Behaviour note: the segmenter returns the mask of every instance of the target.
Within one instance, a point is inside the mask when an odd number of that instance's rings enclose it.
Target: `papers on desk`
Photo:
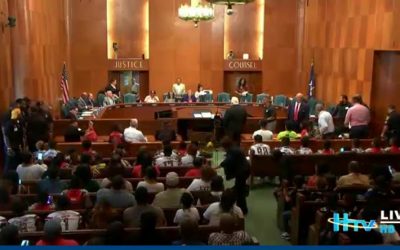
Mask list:
[[[214,118],[214,114],[210,113],[212,112],[207,111],[203,111],[201,112],[194,112],[193,115],[194,118],[201,118],[212,119]]]

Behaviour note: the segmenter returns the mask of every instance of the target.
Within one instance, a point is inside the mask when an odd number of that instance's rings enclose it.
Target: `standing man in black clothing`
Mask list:
[[[399,140],[400,138],[400,113],[396,111],[396,107],[393,105],[389,105],[388,108],[388,112],[383,129],[381,135],[381,137],[388,139],[395,137]]]
[[[12,117],[13,118],[6,122],[4,127],[5,139],[5,145],[7,148],[6,163],[2,172],[5,173],[9,170],[16,170],[17,166],[22,162],[21,153],[23,149],[23,144],[24,138],[23,126],[21,122],[18,118]]]
[[[242,130],[246,122],[247,118],[247,113],[245,108],[239,105],[239,99],[236,97],[232,97],[231,102],[232,106],[227,110],[226,110],[223,121],[223,126],[225,131],[225,135],[227,135],[235,144],[239,145],[240,143]]]
[[[220,165],[224,170],[226,176],[226,180],[235,179],[235,184],[233,188],[235,192],[237,200],[237,206],[239,206],[244,214],[248,213],[246,198],[249,193],[249,186],[245,183],[250,174],[250,166],[247,160],[245,155],[239,147],[235,145],[233,145],[229,138],[225,137],[222,142],[222,146],[223,146],[226,152],[226,157],[224,161]]]
[[[67,142],[80,142],[81,140],[81,136],[83,136],[85,132],[82,129],[78,127],[78,121],[74,119],[67,129],[64,135],[64,141]]]
[[[41,106],[41,103],[37,103],[36,106],[32,107],[31,112],[27,118],[27,124],[26,122],[27,128],[26,130],[27,134],[27,140],[30,152],[36,151],[36,143],[40,140],[45,141],[43,142],[48,142],[50,138],[50,128],[51,130],[53,120],[50,114],[44,111]]]
[[[270,97],[266,97],[264,101],[264,117],[268,122],[266,128],[274,133],[276,128],[276,120],[277,116],[275,107],[272,104],[271,98]]]

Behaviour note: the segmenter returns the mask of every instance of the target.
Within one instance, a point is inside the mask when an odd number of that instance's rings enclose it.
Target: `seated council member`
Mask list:
[[[172,87],[172,92],[174,93],[176,101],[181,101],[183,97],[183,96],[186,92],[186,88],[184,82],[183,84],[181,78],[177,78],[176,83],[174,83]]]
[[[107,106],[114,105],[115,103],[113,96],[113,94],[111,90],[110,90],[105,93],[106,95],[103,102],[103,106]]]
[[[145,97],[144,102],[147,103],[156,103],[160,102],[158,97],[156,95],[156,91],[152,90],[154,91],[151,91],[149,95]]]
[[[183,96],[183,100],[182,100],[183,102],[192,103],[197,102],[197,97],[196,99],[195,95],[193,95],[191,90],[190,89],[186,92],[188,93]]]
[[[200,102],[202,101],[201,98],[208,94],[212,94],[213,93],[212,90],[205,90],[202,84],[199,83],[197,89],[197,90],[194,94],[194,95],[198,102],[199,100]]]

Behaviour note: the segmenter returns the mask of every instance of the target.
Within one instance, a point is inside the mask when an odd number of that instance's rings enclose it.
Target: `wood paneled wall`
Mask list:
[[[67,60],[67,37],[65,0],[19,0],[17,1],[8,1],[10,15],[16,16],[17,20],[17,26],[11,30],[12,48],[13,77],[15,97],[29,96],[32,100],[43,100],[53,105],[56,104],[60,94],[60,90],[59,86],[61,69],[63,62]]]
[[[304,87],[305,83],[298,81],[297,68],[298,64],[297,57],[297,35],[299,23],[297,17],[299,8],[301,8],[301,4],[298,3],[303,0],[265,0],[265,7],[264,53],[263,64],[263,91],[272,95],[283,94],[291,96],[300,91],[304,91]]]
[[[13,98],[14,94],[14,90],[12,82],[12,72],[11,49],[11,39],[10,35],[11,29],[4,26],[7,21],[7,17],[9,16],[8,8],[8,4],[7,0],[0,0],[0,62],[0,82],[1,86],[0,97],[0,112],[6,110],[8,106],[11,102]]]
[[[101,89],[104,89],[107,84],[108,79],[107,58],[107,21],[106,0],[68,0],[69,4],[70,60],[69,70],[70,68],[72,96],[77,96],[84,91],[96,93]]]
[[[358,93],[362,94],[366,102],[370,103],[371,98],[373,63],[374,50],[400,50],[400,34],[398,30],[400,23],[400,2],[396,0],[308,0],[305,13],[305,20],[303,70],[300,78],[303,82],[307,79],[311,61],[314,56],[317,76],[317,97],[335,104],[342,93],[350,96]]]

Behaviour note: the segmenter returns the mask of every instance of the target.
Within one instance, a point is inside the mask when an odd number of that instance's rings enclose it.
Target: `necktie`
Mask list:
[[[298,121],[298,115],[300,107],[300,103],[298,103],[296,102],[294,114],[294,121]]]

